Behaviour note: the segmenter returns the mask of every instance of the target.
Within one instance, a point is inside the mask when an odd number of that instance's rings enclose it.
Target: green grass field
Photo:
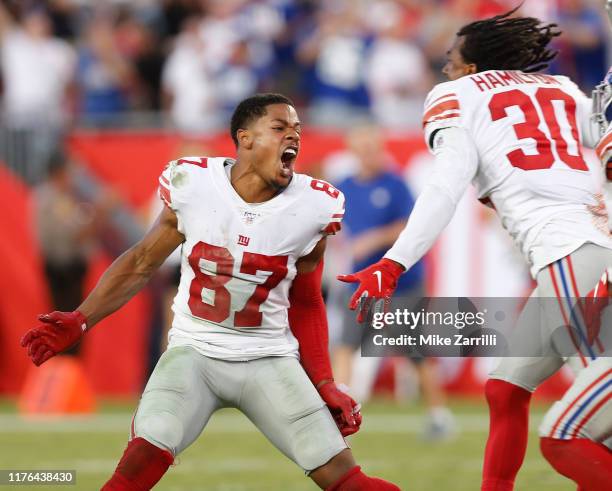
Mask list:
[[[483,404],[455,402],[453,406],[461,431],[452,441],[434,444],[421,441],[422,410],[419,406],[376,402],[364,407],[364,422],[361,432],[352,438],[351,443],[356,457],[367,473],[391,480],[407,491],[478,491],[482,456],[489,418]],[[99,415],[89,418],[37,420],[25,420],[17,417],[12,402],[0,402],[0,469],[76,469],[78,484],[70,486],[21,486],[17,489],[42,489],[97,490],[111,474],[125,446],[132,411],[135,404],[104,404]],[[163,491],[195,490],[240,491],[246,490],[295,491],[317,489],[294,464],[281,455],[256,429],[247,419],[235,411],[224,410],[216,413],[198,441],[180,456],[178,464],[172,467],[156,488]],[[544,407],[533,407],[529,450],[516,486],[516,491],[574,491],[576,486],[554,472],[539,454],[536,429],[544,411]]]

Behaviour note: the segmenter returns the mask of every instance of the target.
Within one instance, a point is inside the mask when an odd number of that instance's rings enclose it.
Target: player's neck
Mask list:
[[[269,185],[261,177],[250,165],[237,162],[232,167],[230,171],[230,183],[242,200],[248,203],[261,203],[269,200],[275,197],[282,190]]]

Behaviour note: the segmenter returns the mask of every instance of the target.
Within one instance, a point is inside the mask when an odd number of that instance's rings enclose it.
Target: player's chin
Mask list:
[[[277,173],[274,180],[277,187],[283,188],[288,186],[294,174],[293,167],[283,166]]]
[[[282,189],[286,188],[289,184],[291,180],[293,174],[292,172],[290,176],[275,176],[277,177],[273,180],[274,186],[274,187],[278,189]]]

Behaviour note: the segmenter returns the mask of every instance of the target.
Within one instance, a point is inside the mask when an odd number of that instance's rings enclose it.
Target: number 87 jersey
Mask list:
[[[594,147],[597,143],[598,131],[591,119],[591,102],[568,77],[510,71],[489,70],[436,85],[426,99],[423,120],[425,138],[429,148],[435,148],[437,131],[450,127],[461,127],[468,133],[477,151],[478,169],[473,181],[481,200],[493,206],[529,264],[533,277],[543,267],[569,254],[586,242],[592,242],[612,249],[612,245],[605,217],[605,206],[600,193],[601,179],[591,173],[583,157],[582,146]]]
[[[247,360],[270,356],[297,356],[298,345],[288,326],[289,289],[296,274],[296,260],[310,253],[322,237],[339,231],[344,210],[344,196],[328,183],[295,173],[288,187],[269,201],[256,204],[244,202],[231,185],[229,176],[234,160],[223,158],[187,157],[170,163],[160,177],[159,197],[177,214],[179,231],[186,237],[181,252],[181,277],[178,292],[173,303],[174,319],[169,335],[169,346],[190,345],[208,357],[230,360]]]

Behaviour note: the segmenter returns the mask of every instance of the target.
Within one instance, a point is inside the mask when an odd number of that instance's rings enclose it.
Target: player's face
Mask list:
[[[298,116],[294,107],[284,104],[273,104],[266,107],[267,114],[255,121],[249,129],[252,136],[252,144],[251,151],[256,163],[256,171],[267,184],[277,189],[286,187],[291,180],[294,170],[294,164],[298,156],[300,145],[300,134],[301,128]]]
[[[451,80],[455,80],[469,74],[476,73],[476,65],[472,63],[467,63],[463,58],[460,51],[464,41],[463,37],[457,36],[454,41],[453,44],[447,53],[447,61],[442,70],[443,73]]]

